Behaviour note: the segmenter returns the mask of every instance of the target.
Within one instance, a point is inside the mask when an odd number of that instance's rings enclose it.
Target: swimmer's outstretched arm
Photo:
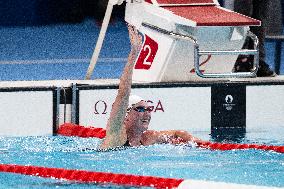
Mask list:
[[[132,26],[128,25],[129,34],[131,45],[131,50],[129,55],[127,64],[126,64],[120,80],[118,92],[114,103],[113,103],[111,112],[107,123],[106,130],[106,136],[99,148],[100,149],[104,149],[113,148],[124,145],[127,139],[126,131],[123,125],[124,119],[125,118],[128,105],[128,102],[131,90],[132,78],[134,64],[142,43],[142,37],[139,35],[137,30]]]
[[[187,131],[179,130],[171,130],[167,131],[161,131],[161,134],[169,135],[171,139],[172,136],[172,141],[169,142],[176,144],[175,143],[179,144],[178,143],[196,142],[194,143],[202,142],[202,140],[196,137],[195,137],[188,132]]]
[[[159,131],[147,130],[149,131],[145,131],[144,136],[143,134],[142,139],[143,145],[149,145],[163,143],[180,144],[184,144],[190,142],[198,143],[203,141],[202,140],[196,137],[192,136],[189,132],[181,130],[175,130]]]

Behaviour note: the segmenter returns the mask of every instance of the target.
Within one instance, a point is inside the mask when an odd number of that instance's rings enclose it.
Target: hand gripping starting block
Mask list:
[[[195,80],[199,78],[217,78],[240,77],[256,77],[256,73],[258,68],[258,40],[256,36],[249,31],[249,26],[260,26],[260,21],[245,16],[220,7],[217,0],[127,0],[126,6],[125,19],[128,23],[135,26],[143,35],[143,44],[138,57],[136,61],[133,73],[133,81],[140,82],[157,82],[188,81]],[[239,54],[246,55],[254,55],[253,71],[234,73],[232,71],[236,60]],[[254,42],[254,49],[242,49],[244,43],[247,36],[251,38]],[[123,0],[110,0],[108,5],[121,4]]]

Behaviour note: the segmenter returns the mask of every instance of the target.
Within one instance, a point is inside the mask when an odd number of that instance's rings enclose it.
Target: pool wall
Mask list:
[[[58,116],[58,99],[59,95],[57,94],[59,90],[55,87],[45,87],[33,86],[35,87],[17,88],[0,88],[0,96],[1,106],[0,111],[1,119],[0,118],[1,131],[0,132],[2,136],[27,136],[34,135],[32,136],[45,135],[52,135],[56,131],[56,127],[55,127],[58,123],[57,114]]]
[[[284,80],[280,76],[273,79],[251,79],[238,81],[234,80],[207,80],[195,82],[171,83],[167,83],[133,84],[132,93],[140,96],[147,100],[153,109],[150,128],[158,130],[175,129],[181,129],[191,131],[202,131],[210,133],[213,136],[219,136],[225,133],[236,133],[237,136],[243,137],[247,131],[258,129],[263,126],[271,128],[283,125],[284,121],[284,104],[283,100],[284,92]],[[73,81],[53,81],[31,82],[6,82],[6,84],[0,83],[1,118],[1,127],[0,136],[6,136],[51,135],[56,133],[57,128],[62,124],[71,122],[85,126],[105,127],[118,87],[118,80],[111,80]]]

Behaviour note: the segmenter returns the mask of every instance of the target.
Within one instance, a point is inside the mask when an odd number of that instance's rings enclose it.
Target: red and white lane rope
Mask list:
[[[198,144],[197,142],[198,147],[203,148],[205,148],[213,150],[238,150],[249,149],[253,149],[269,151],[274,151],[280,153],[284,153],[284,146],[263,145],[253,144],[240,144],[222,143],[202,142],[199,142]]]
[[[66,123],[62,125],[58,128],[57,134],[65,136],[71,136],[86,137],[84,138],[90,137],[94,137],[102,139],[103,138],[106,136],[106,130],[102,128],[97,128],[89,126],[90,127],[81,126],[74,124],[68,123]]]
[[[205,142],[201,142],[197,143],[197,146],[201,148],[205,148],[213,150],[234,150],[253,149],[269,151],[274,151],[280,153],[284,153],[284,146],[263,145],[255,144],[243,144],[223,143],[216,143],[207,141]],[[101,128],[89,127],[80,126],[75,124],[67,123],[65,123],[59,127],[57,134],[67,136],[89,137],[94,137],[101,138],[101,139],[105,137],[106,133],[105,129]]]
[[[184,181],[183,179],[177,179],[167,178],[148,176],[141,176],[126,174],[120,174],[101,172],[97,172],[82,170],[76,170],[57,168],[52,168],[35,166],[31,166],[8,164],[0,164],[0,171],[3,172],[16,173],[20,174],[36,176],[48,178],[63,179],[70,181],[75,181],[85,183],[111,184],[141,187],[168,188],[177,188],[180,184],[180,183]]]
[[[57,179],[61,179],[69,181],[73,181],[83,183],[106,184],[121,185],[125,186],[140,187],[151,187],[159,189],[175,189],[173,188],[182,189],[229,189],[227,188],[234,189],[281,189],[274,187],[268,187],[251,185],[235,184],[219,182],[208,181],[194,180],[189,180],[169,178],[158,177],[150,176],[141,176],[126,174],[119,174],[103,172],[97,172],[82,170],[75,170],[59,168],[52,168],[36,166],[24,165],[4,164],[0,164],[0,172],[14,173],[41,177]]]
[[[229,189],[227,188],[234,189],[279,189],[281,188],[250,185],[236,184],[218,182],[195,180],[189,180],[169,178],[158,177],[148,176],[141,176],[125,174],[120,174],[79,170],[56,168],[43,167],[27,165],[0,164],[0,172],[14,173],[55,179],[61,179],[69,181],[84,183],[105,184],[121,185],[125,186],[140,187],[151,187],[159,189],[165,188],[170,189],[175,189],[173,188],[182,189]]]

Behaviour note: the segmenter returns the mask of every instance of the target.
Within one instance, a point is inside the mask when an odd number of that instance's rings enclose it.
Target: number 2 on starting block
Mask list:
[[[153,63],[155,57],[158,50],[158,43],[149,37],[150,36],[144,35],[144,41],[143,46],[141,50],[135,65],[135,69],[142,69],[149,70]]]

